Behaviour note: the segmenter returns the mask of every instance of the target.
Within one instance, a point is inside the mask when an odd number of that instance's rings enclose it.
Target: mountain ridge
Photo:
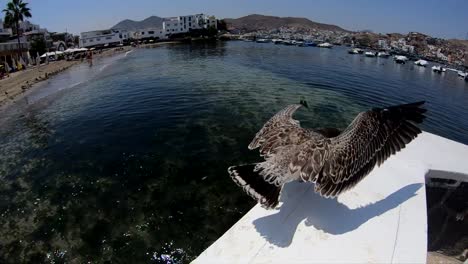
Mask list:
[[[286,27],[291,28],[308,30],[315,29],[346,32],[352,32],[335,25],[316,22],[304,17],[286,17],[270,16],[257,14],[253,14],[242,17],[233,19],[229,18],[224,19],[230,29],[237,29],[242,31],[249,32],[260,30],[272,30],[277,29],[281,27]]]
[[[140,21],[137,21],[129,19],[122,20],[112,27],[112,29],[134,30],[140,29],[151,28],[162,28],[163,18],[156,16],[151,16],[147,18]]]

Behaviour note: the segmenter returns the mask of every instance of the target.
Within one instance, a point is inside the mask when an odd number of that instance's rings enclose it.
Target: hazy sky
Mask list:
[[[49,31],[68,31],[74,33],[91,30],[109,28],[121,20],[126,19],[141,20],[152,15],[164,17],[200,13],[213,14],[220,18],[235,18],[253,13],[280,16],[296,16],[305,17],[318,22],[334,24],[350,30],[359,30],[368,29],[382,33],[418,31],[439,37],[466,39],[468,32],[468,0],[322,0],[239,0],[233,1],[219,0],[77,0],[24,0],[30,3],[33,16],[31,21],[49,29]],[[0,0],[1,10],[6,4],[7,0]]]

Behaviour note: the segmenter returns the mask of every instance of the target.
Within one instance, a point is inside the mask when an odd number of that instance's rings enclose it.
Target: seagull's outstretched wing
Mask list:
[[[341,133],[338,137],[331,138],[326,144],[323,160],[323,164],[316,180],[316,191],[322,195],[328,197],[333,197],[354,186],[368,174],[377,165],[381,165],[388,157],[402,149],[418,135],[421,131],[415,124],[421,123],[425,117],[426,109],[421,108],[424,102],[414,103],[394,106],[385,108],[375,108],[369,111],[360,113],[349,126],[346,130]]]
[[[289,164],[289,171],[293,174],[299,171],[301,178],[305,181],[312,181],[316,183],[315,191],[326,197],[333,197],[354,186],[368,174],[376,165],[380,165],[391,155],[402,149],[422,131],[415,125],[423,121],[426,110],[421,107],[425,102],[414,103],[383,108],[375,108],[369,111],[360,113],[348,127],[345,131],[336,137],[311,140],[303,142]]]
[[[257,134],[247,148],[252,149],[260,148],[260,154],[267,157],[275,153],[276,150],[280,147],[290,145],[298,145],[305,141],[310,140],[310,131],[307,130],[300,127],[300,122],[292,118],[292,116],[296,110],[302,106],[301,104],[293,104],[295,105],[290,105],[280,111],[272,117],[269,121],[265,123],[261,130]]]

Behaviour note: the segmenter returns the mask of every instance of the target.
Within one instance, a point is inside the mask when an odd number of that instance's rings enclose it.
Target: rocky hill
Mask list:
[[[113,26],[112,28],[117,29],[133,30],[149,28],[162,28],[162,26],[163,18],[155,16],[151,16],[141,21],[136,21],[128,19],[122,21]]]
[[[312,21],[306,18],[294,17],[284,17],[268,16],[262,15],[254,14],[235,19],[225,19],[226,22],[229,29],[236,29],[245,32],[249,32],[261,30],[270,30],[277,29],[283,27],[294,29],[310,30],[313,29],[324,30],[337,31],[348,32],[348,31],[338,26],[334,25],[320,23]]]

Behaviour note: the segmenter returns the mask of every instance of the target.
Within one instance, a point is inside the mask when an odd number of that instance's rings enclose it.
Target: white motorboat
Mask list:
[[[281,39],[272,39],[272,42],[275,44],[280,44],[284,41]]]
[[[376,55],[376,53],[375,52],[367,51],[369,52],[365,52],[365,56],[368,57],[375,57]]]
[[[295,45],[301,47],[305,47],[306,45],[305,46],[304,41],[295,41]]]
[[[347,53],[352,54],[359,54],[359,50],[356,48],[354,48],[347,51],[349,52]]]
[[[268,39],[260,38],[261,39],[256,39],[256,42],[259,43],[267,43],[268,41]]]
[[[458,71],[457,74],[459,77],[466,78],[468,76],[468,72]]]
[[[380,52],[378,52],[377,55],[379,57],[387,58],[391,56],[390,55],[388,52],[382,51]]]
[[[433,66],[432,69],[433,72],[439,73],[446,72],[446,69],[444,67],[440,66]]]
[[[425,67],[429,64],[428,63],[426,60],[419,59],[421,60],[419,60],[415,62],[414,63],[414,64],[420,66]]]
[[[326,48],[331,48],[334,46],[331,44],[326,42],[324,43],[318,44],[317,47]]]
[[[405,64],[408,59],[406,56],[398,55],[397,54],[394,58],[395,62],[401,64]]]

